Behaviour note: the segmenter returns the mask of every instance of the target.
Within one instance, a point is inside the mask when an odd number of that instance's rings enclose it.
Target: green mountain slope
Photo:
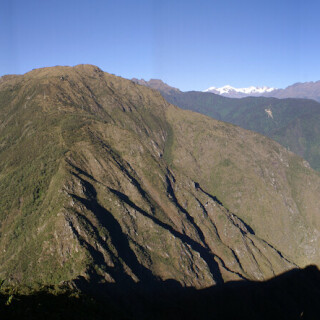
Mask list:
[[[320,175],[307,167],[304,161],[274,142],[258,134],[175,107],[166,102],[158,92],[103,72],[95,66],[81,65],[74,67],[57,67],[34,70],[22,76],[6,77],[0,85],[0,277],[8,284],[17,284],[30,286],[72,284],[76,286],[84,282],[95,284],[106,282],[127,285],[134,282],[149,283],[153,281],[174,279],[184,285],[200,288],[230,280],[245,279],[266,279],[293,267],[320,262],[318,249],[320,224],[319,207]]]
[[[192,91],[188,92],[182,92],[165,84],[159,85],[159,80],[150,82],[132,79],[139,84],[144,85],[160,91],[167,101],[184,109],[195,111],[223,121],[238,125],[244,128],[258,132],[267,136],[273,139],[292,151],[306,159],[314,169],[320,171],[320,120],[320,103],[312,100],[302,99],[282,99],[262,97],[250,97],[239,99],[233,99],[220,96],[212,93]]]

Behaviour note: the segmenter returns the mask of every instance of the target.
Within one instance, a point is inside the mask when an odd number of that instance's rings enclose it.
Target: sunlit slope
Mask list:
[[[0,277],[7,279],[7,283],[19,283],[35,287],[42,284],[80,283],[86,281],[90,283],[113,282],[126,285],[131,283],[175,279],[184,285],[203,287],[228,280],[269,278],[295,266],[319,261],[318,245],[320,177],[299,158],[269,139],[237,127],[177,108],[167,103],[157,92],[103,72],[95,66],[81,65],[74,67],[57,67],[34,70],[22,76],[4,77],[0,84]]]

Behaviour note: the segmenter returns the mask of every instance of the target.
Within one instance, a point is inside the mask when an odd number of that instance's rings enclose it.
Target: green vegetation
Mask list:
[[[173,145],[174,141],[174,134],[172,129],[170,125],[168,125],[167,130],[167,135],[165,147],[163,156],[166,162],[170,165],[174,164],[172,162],[173,159],[172,154]]]
[[[320,103],[312,100],[300,99],[281,99],[261,97],[251,97],[239,99],[231,99],[210,93],[193,91],[189,92],[184,92],[172,90],[163,90],[160,87],[159,90],[167,101],[183,109],[190,110],[204,114],[216,119],[228,122],[239,126],[246,129],[252,130],[267,136],[273,139],[292,151],[306,159],[315,170],[320,170]],[[271,109],[273,118],[267,115],[265,109]]]

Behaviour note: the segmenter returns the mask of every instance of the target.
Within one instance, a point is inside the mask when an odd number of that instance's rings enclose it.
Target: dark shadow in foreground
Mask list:
[[[320,319],[320,272],[314,265],[301,270],[297,269],[292,270],[265,282],[251,282],[245,281],[233,282],[200,290],[196,290],[192,288],[183,288],[175,281],[171,280],[163,282],[152,282],[147,285],[136,285],[129,288],[120,288],[115,284],[100,284],[99,295],[92,298],[93,291],[89,294],[90,285],[87,286],[87,294],[76,297],[68,294],[60,295],[54,295],[43,292],[26,296],[14,295],[11,300],[9,295],[0,294],[0,319],[142,319],[260,319]]]

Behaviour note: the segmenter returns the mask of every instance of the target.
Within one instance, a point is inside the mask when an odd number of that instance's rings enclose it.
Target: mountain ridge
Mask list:
[[[0,191],[2,195],[0,205],[0,276],[12,285],[60,285],[64,283],[77,286],[83,283],[94,285],[105,282],[125,287],[135,284],[173,279],[183,286],[201,288],[231,280],[248,279],[266,279],[292,268],[320,261],[317,250],[319,240],[317,236],[320,222],[318,218],[320,175],[306,166],[303,160],[266,137],[202,115],[182,110],[170,104],[156,91],[104,72],[95,66],[81,65],[74,67],[57,67],[34,70],[20,77],[8,79],[0,84]]]

